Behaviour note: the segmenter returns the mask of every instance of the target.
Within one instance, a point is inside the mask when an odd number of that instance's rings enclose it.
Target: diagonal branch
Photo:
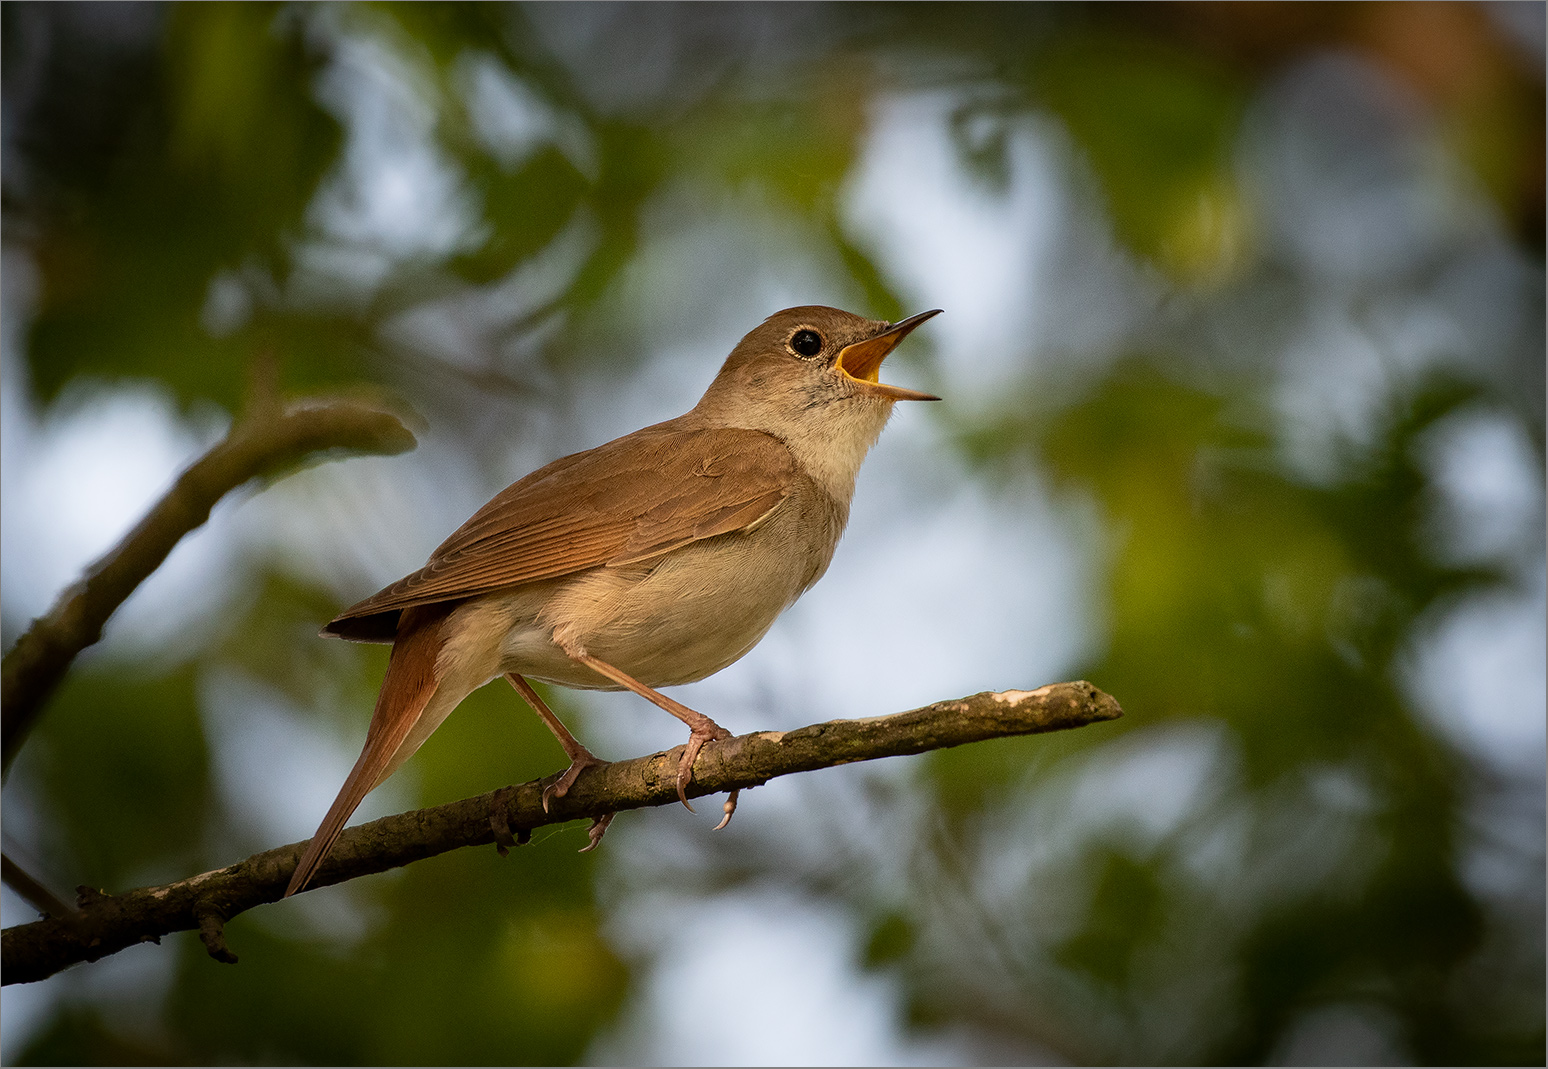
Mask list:
[[[56,916],[64,916],[72,912],[69,906],[55,895],[39,880],[23,869],[8,855],[0,854],[0,876],[6,885],[44,914]]]
[[[219,499],[254,478],[279,474],[312,454],[331,450],[392,455],[413,448],[416,440],[396,416],[368,404],[346,399],[300,402],[284,407],[265,397],[234,424],[228,436],[181,474],[169,491],[122,541],[89,569],[80,581],[62,593],[48,614],[35,620],[4,658],[0,674],[0,762],[7,769],[47,701],[80,651],[98,641],[110,616],[164,560],[184,535],[202,525]]]
[[[998,737],[1058,731],[1121,717],[1119,703],[1087,682],[1054,684],[1029,692],[983,693],[885,717],[833,721],[786,732],[758,732],[706,745],[695,765],[689,794],[695,797],[757,786],[775,777],[864,760],[919,753]],[[224,941],[223,924],[239,913],[281,897],[306,843],[296,843],[256,854],[239,863],[172,884],[108,895],[82,887],[78,911],[3,930],[0,940],[4,984],[41,980],[76,962],[91,961],[175,931],[198,930],[211,955],[228,963],[237,960]],[[344,882],[459,848],[494,843],[503,851],[537,827],[624,810],[676,803],[678,749],[586,770],[565,798],[553,800],[550,813],[543,812],[542,779],[445,805],[384,818],[345,831],[310,886]]]

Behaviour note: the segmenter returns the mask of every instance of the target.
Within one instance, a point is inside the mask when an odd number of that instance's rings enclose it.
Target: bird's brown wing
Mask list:
[[[466,597],[606,565],[644,561],[693,541],[740,530],[765,517],[785,499],[797,475],[794,459],[782,441],[761,432],[737,429],[683,429],[671,421],[548,465],[502,491],[433,552],[426,566],[342,613],[323,632],[362,641],[391,641],[402,609]]]

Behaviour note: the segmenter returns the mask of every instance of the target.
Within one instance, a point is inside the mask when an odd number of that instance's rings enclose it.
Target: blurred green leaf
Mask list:
[[[1165,898],[1165,891],[1153,870],[1118,853],[1108,853],[1093,859],[1099,867],[1095,882],[1095,890],[1085,927],[1055,949],[1055,960],[1065,967],[1083,973],[1113,989],[1121,989],[1130,982],[1133,957],[1141,946],[1156,939],[1162,930],[1160,914]]]
[[[457,257],[452,269],[471,282],[486,283],[507,273],[551,242],[581,207],[588,189],[584,179],[558,148],[549,146],[540,150],[514,173],[507,175],[497,162],[483,156],[470,159],[470,180],[481,196],[485,218],[490,228],[490,238],[477,251]]]
[[[1040,97],[1059,115],[1089,158],[1103,190],[1118,234],[1139,253],[1185,281],[1233,268],[1240,255],[1246,222],[1230,169],[1233,138],[1247,99],[1241,80],[1204,58],[1132,34],[1094,32],[1065,40],[1038,58],[1034,80]]]
[[[168,11],[164,53],[144,78],[94,79],[81,88],[89,107],[110,96],[117,121],[111,138],[93,143],[74,140],[76,129],[66,123],[48,131],[51,186],[33,223],[42,290],[27,349],[34,387],[46,402],[75,376],[159,378],[182,400],[212,399],[234,411],[243,387],[249,350],[239,339],[211,337],[200,321],[214,274],[256,264],[276,278],[286,274],[286,240],[298,235],[307,204],[340,145],[337,125],[313,100],[309,85],[322,57],[308,51],[299,23],[269,4],[178,5]],[[345,363],[344,374],[318,375],[323,362],[306,359],[304,381],[354,379],[362,365]]]
[[[54,818],[73,833],[55,846],[61,855],[54,867],[97,889],[122,888],[182,878],[202,866],[206,815],[211,805],[209,759],[198,707],[194,666],[184,666],[164,675],[115,667],[76,670],[61,687],[15,768],[23,779],[37,778]]]

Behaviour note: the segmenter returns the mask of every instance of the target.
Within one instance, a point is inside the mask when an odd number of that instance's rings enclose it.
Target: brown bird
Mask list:
[[[691,729],[676,781],[684,806],[694,760],[705,742],[731,737],[717,723],[654,689],[701,680],[738,660],[762,638],[778,615],[824,574],[847,520],[857,472],[898,400],[937,400],[931,395],[878,382],[878,368],[891,350],[938,308],[889,325],[829,307],[805,306],[777,312],[743,338],[692,411],[593,449],[559,459],[511,485],[482,508],[432,554],[426,566],[338,615],[322,633],[356,641],[393,643],[390,661],[361,754],[292,876],[286,896],[304,889],[363,797],[401,766],[468,694],[502,673],[555,734],[572,763],[543,797],[563,797],[583,770],[600,762],[571,735],[528,683],[525,676],[576,689],[631,690],[680,719]],[[592,826],[589,848],[599,841],[609,817]],[[735,809],[735,792],[725,804],[724,826]]]

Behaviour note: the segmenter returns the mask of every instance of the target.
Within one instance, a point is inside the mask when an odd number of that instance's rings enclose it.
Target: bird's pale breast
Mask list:
[[[680,548],[660,558],[624,567],[600,567],[563,579],[523,586],[506,594],[488,595],[458,610],[458,633],[498,638],[498,666],[491,665],[490,675],[512,671],[564,686],[585,689],[620,689],[567,657],[556,640],[579,643],[586,651],[655,688],[700,680],[741,658],[766,632],[776,617],[825,572],[848,512],[803,478],[783,504],[753,529],[710,538]]]

